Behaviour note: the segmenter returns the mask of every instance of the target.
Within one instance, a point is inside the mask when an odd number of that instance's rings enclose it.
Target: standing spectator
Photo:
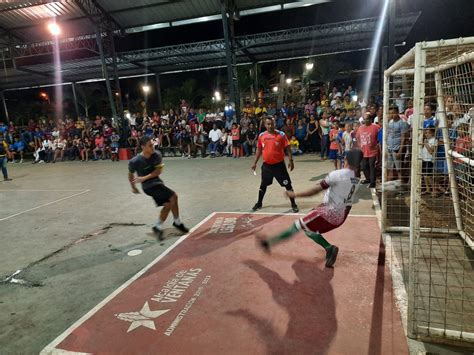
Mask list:
[[[358,128],[357,133],[357,138],[358,144],[363,154],[362,167],[365,177],[364,184],[370,183],[369,188],[375,188],[376,184],[376,177],[375,162],[378,155],[378,149],[377,136],[379,129],[378,125],[373,124],[369,113],[367,113],[365,118],[364,125]]]
[[[233,122],[231,131],[232,139],[232,152],[233,158],[238,158],[240,155],[240,149],[241,145],[240,138],[241,138],[240,129],[236,123],[234,123]]]
[[[303,119],[299,119],[296,126],[295,131],[295,135],[298,140],[300,150],[304,151],[306,135],[307,135],[307,125],[303,123]]]
[[[307,125],[307,137],[308,151],[314,153],[320,150],[320,141],[321,137],[319,131],[319,125],[317,121],[316,122],[315,117],[314,115],[310,115],[310,117],[309,121]]]
[[[119,160],[118,157],[119,143],[120,137],[116,132],[114,129],[111,136],[110,137],[111,160],[113,161],[117,161]]]
[[[329,140],[329,136],[330,124],[328,118],[327,112],[323,112],[322,115],[321,119],[319,121],[320,126],[321,130],[321,153],[320,155],[322,160],[326,160],[328,156]]]
[[[337,121],[333,121],[332,128],[329,134],[330,145],[329,154],[329,160],[333,162],[336,171],[338,168],[338,153],[340,148],[338,140],[339,129],[339,125]]]
[[[388,181],[390,181],[400,177],[401,161],[402,156],[404,153],[407,135],[408,127],[407,123],[400,118],[399,114],[399,110],[397,106],[393,106],[390,111],[390,120],[387,129],[387,149],[388,157],[387,161],[388,177]]]
[[[10,153],[8,148],[8,144],[5,139],[4,136],[4,131],[0,131],[0,166],[3,175],[4,181],[11,181],[12,179],[8,177],[7,162],[8,157]]]

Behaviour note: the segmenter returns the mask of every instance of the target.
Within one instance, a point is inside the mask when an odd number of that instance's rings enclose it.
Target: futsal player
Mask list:
[[[261,169],[261,182],[259,190],[258,199],[257,203],[253,206],[252,210],[255,211],[262,208],[263,199],[268,186],[272,184],[274,177],[278,183],[288,191],[293,192],[291,180],[285,165],[285,152],[289,160],[288,166],[291,172],[294,168],[294,164],[289,142],[285,134],[281,131],[275,130],[275,124],[272,118],[266,118],[265,123],[266,131],[259,134],[255,159],[251,169],[255,172],[257,163],[260,157],[263,156],[263,163]],[[291,206],[294,213],[298,212],[299,210],[296,204],[294,196],[290,196]]]
[[[142,152],[129,161],[129,172],[128,177],[133,193],[137,194],[139,191],[134,184],[141,183],[143,192],[153,198],[157,206],[163,206],[158,220],[152,228],[159,240],[163,240],[163,233],[162,226],[171,211],[174,218],[173,226],[186,234],[188,230],[181,221],[179,217],[178,196],[174,191],[166,187],[160,176],[163,170],[162,156],[159,151],[155,151],[150,137],[145,136],[140,139],[140,144]]]
[[[355,176],[356,171],[360,165],[363,156],[361,151],[355,149],[347,152],[344,163],[345,168],[333,171],[323,180],[313,188],[305,192],[297,193],[290,191],[286,191],[286,195],[290,198],[301,197],[309,197],[317,194],[325,190],[324,202],[308,213],[308,214],[294,222],[291,227],[276,236],[270,238],[258,237],[260,245],[266,252],[270,252],[272,246],[286,240],[302,230],[311,239],[325,249],[326,253],[326,267],[332,267],[336,260],[338,252],[338,247],[329,243],[322,234],[337,228],[343,224],[347,217],[350,211],[360,184],[360,179]]]

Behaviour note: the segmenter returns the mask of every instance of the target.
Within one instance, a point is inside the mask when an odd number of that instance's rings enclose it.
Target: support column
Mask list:
[[[103,74],[106,84],[107,93],[110,107],[111,107],[112,115],[113,117],[117,117],[117,113],[110,83],[108,69],[106,63],[101,35],[101,34],[97,28],[96,30],[96,38],[99,50],[101,61],[102,70]]]
[[[255,96],[258,101],[258,89],[259,91],[258,82],[258,62],[254,62],[253,64],[254,82],[254,86]]]
[[[234,104],[236,117],[239,122],[240,119],[240,97],[238,91],[238,82],[235,51],[234,24],[233,14],[234,8],[232,0],[221,0],[221,8],[225,45],[228,83],[229,97],[230,101]]]
[[[162,97],[161,92],[161,87],[160,82],[159,73],[155,73],[156,88],[158,104],[158,110],[161,112],[157,112],[160,114],[163,109]]]
[[[0,97],[2,101],[2,106],[4,113],[6,121],[5,123],[7,124],[9,121],[9,116],[6,102],[4,94],[4,91],[1,91],[0,93]]]
[[[71,83],[72,88],[73,98],[75,108],[76,118],[79,118],[80,114],[79,109],[77,98],[76,89],[76,83],[74,82]]]
[[[396,10],[396,2],[397,1],[393,0],[389,2],[388,15],[388,38],[387,61],[387,68],[391,66],[394,62],[395,56],[395,32]]]

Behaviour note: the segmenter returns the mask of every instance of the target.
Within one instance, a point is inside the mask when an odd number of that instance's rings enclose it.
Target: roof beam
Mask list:
[[[100,27],[104,27],[112,31],[119,30],[122,34],[123,30],[123,27],[106,11],[100,6],[96,0],[76,0],[75,3],[81,10],[88,19],[95,25]]]

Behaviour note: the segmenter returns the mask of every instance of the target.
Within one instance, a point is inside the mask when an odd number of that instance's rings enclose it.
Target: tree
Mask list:
[[[108,107],[107,93],[105,87],[99,84],[83,84],[81,85],[76,85],[76,90],[77,102],[79,107],[79,111],[82,111],[86,117],[90,117],[91,111],[93,109],[95,109],[95,113],[99,113],[102,107]],[[63,93],[63,97],[64,101],[74,101],[72,91],[68,91]]]

